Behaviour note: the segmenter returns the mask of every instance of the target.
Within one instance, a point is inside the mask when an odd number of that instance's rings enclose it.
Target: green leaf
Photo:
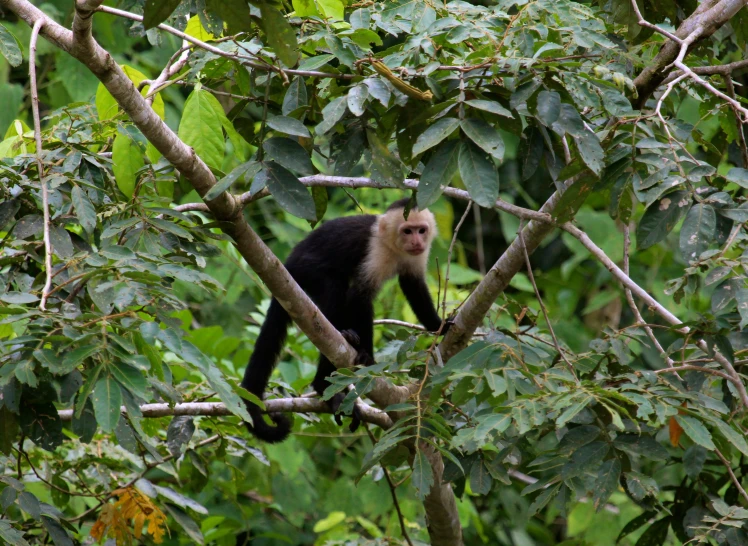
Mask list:
[[[707,458],[708,453],[706,449],[698,445],[694,444],[689,447],[684,453],[683,460],[684,469],[687,475],[693,480],[697,479],[703,469],[704,464]]]
[[[222,109],[216,98],[210,93],[196,88],[186,99],[177,135],[188,145],[192,147],[200,158],[211,168],[219,170],[222,166],[225,150],[225,143],[221,120],[216,114],[215,109]]]
[[[314,201],[309,193],[308,189],[289,171],[282,166],[271,161],[266,166],[265,172],[267,177],[267,187],[278,203],[285,210],[295,216],[309,220],[316,220],[315,206]]]
[[[731,168],[725,177],[729,182],[735,183],[744,188],[748,188],[748,169],[740,168]]]
[[[560,114],[561,104],[560,95],[554,91],[543,90],[538,94],[537,101],[537,110],[536,115],[537,119],[546,126],[550,126],[558,120]]]
[[[316,533],[323,533],[335,527],[344,521],[346,517],[345,513],[341,511],[335,511],[330,513],[327,517],[316,522],[312,530]]]
[[[126,388],[133,394],[138,397],[142,398],[146,398],[147,381],[140,370],[122,362],[119,362],[110,366],[110,370],[112,374],[122,386]]]
[[[489,493],[491,489],[493,480],[483,460],[480,460],[472,465],[470,473],[470,486],[473,493],[480,495],[485,495]]]
[[[62,425],[57,410],[51,400],[46,402],[26,403],[22,402],[20,409],[20,425],[23,433],[37,445],[48,451],[52,451],[63,442]]]
[[[277,131],[294,136],[307,137],[307,138],[311,137],[310,132],[302,122],[294,118],[283,116],[276,116],[268,119],[266,123],[268,126]]]
[[[146,0],[144,7],[143,25],[146,30],[148,30],[158,25],[167,19],[179,5],[182,0]]]
[[[346,96],[341,96],[328,103],[322,110],[323,121],[318,124],[315,129],[315,133],[318,135],[322,135],[332,129],[343,116],[345,114],[347,106],[347,101]]]
[[[498,198],[499,188],[499,182],[498,171],[493,163],[479,147],[468,141],[462,141],[459,152],[458,161],[460,175],[470,196],[478,205],[488,208],[492,208]]]
[[[8,456],[10,455],[12,447],[18,436],[19,429],[18,416],[5,407],[0,407],[0,452]]]
[[[303,77],[298,76],[292,80],[285,94],[282,105],[282,112],[285,117],[292,112],[308,104],[307,89]]]
[[[458,170],[458,159],[460,147],[460,142],[455,140],[443,142],[439,147],[431,156],[421,176],[418,188],[417,197],[417,204],[420,209],[424,209],[437,201],[442,192],[442,186],[448,187]]]
[[[429,492],[434,482],[433,474],[431,465],[423,451],[418,448],[413,461],[413,470],[411,478],[411,482],[416,490],[416,495],[419,500],[423,500]]]
[[[460,125],[460,121],[455,118],[446,117],[440,119],[430,126],[422,133],[418,136],[412,150],[413,156],[418,155],[438,144],[452,133]]]
[[[307,175],[314,174],[314,168],[308,153],[299,143],[292,139],[281,137],[274,137],[263,142],[263,148],[267,155],[277,163],[290,170],[300,174]]]
[[[397,159],[379,139],[373,130],[367,129],[366,132],[371,154],[373,166],[377,169],[374,178],[381,182],[398,187],[402,187],[404,179],[401,162]]]
[[[300,17],[319,16],[320,14],[316,8],[315,1],[313,0],[292,0],[292,3],[296,16]]]
[[[680,190],[669,194],[652,204],[645,212],[637,228],[636,236],[638,249],[642,250],[650,247],[664,239],[680,220],[689,210],[691,203],[691,199],[688,191]]]
[[[643,533],[636,543],[636,546],[662,546],[667,539],[671,520],[671,517],[666,517],[651,524]]]
[[[725,438],[744,455],[748,456],[748,442],[746,442],[745,436],[734,429],[727,423],[719,419],[715,419],[711,421]]]
[[[117,116],[119,112],[119,105],[103,84],[99,83],[97,87],[95,102],[98,116],[101,121],[111,119]],[[138,87],[140,83],[148,78],[140,71],[127,65],[121,65],[121,68],[125,74],[132,82],[135,87]],[[165,107],[163,99],[158,92],[153,100],[153,109],[163,121],[165,117]],[[150,87],[146,85],[141,91],[141,95],[146,96]]]
[[[205,202],[210,201],[216,198],[222,193],[227,190],[240,178],[245,179],[254,177],[261,167],[261,164],[255,161],[248,161],[234,168],[230,173],[220,180],[208,191],[204,197]]]
[[[593,499],[593,503],[596,511],[600,509],[608,499],[618,488],[621,469],[621,461],[617,458],[613,458],[604,462],[601,466],[595,484]]]
[[[489,112],[495,114],[510,118],[514,117],[510,111],[497,102],[493,101],[476,99],[464,101],[466,104],[474,108]]]
[[[322,13],[323,16],[329,19],[340,21],[344,20],[344,3],[340,0],[316,0],[317,5]]]
[[[62,359],[60,370],[53,370],[50,368],[53,373],[62,374],[68,373],[74,369],[87,358],[96,353],[102,348],[98,345],[85,345],[66,353]]]
[[[691,440],[713,452],[715,448],[711,435],[707,429],[700,420],[690,416],[680,415],[676,416],[677,421]]]
[[[45,529],[51,538],[55,546],[74,546],[74,543],[66,529],[62,526],[60,522],[50,516],[42,515],[40,519]]]
[[[564,480],[579,476],[594,469],[606,456],[610,448],[609,444],[603,441],[594,441],[580,448],[573,453],[569,460],[563,467],[561,471],[561,475]]]
[[[21,201],[18,199],[9,199],[0,204],[0,231],[4,228],[8,222],[14,218],[16,214],[20,209],[21,205]]]
[[[75,185],[71,192],[71,197],[79,222],[86,232],[92,233],[96,226],[97,222],[96,212],[93,205],[88,198],[84,191],[79,186]]]
[[[117,185],[121,192],[129,199],[133,197],[137,180],[136,175],[137,171],[143,167],[145,163],[140,148],[125,134],[120,133],[116,136],[113,144],[112,157],[113,165],[112,169],[116,180]]]
[[[17,39],[5,26],[0,24],[0,51],[12,67],[18,67],[22,63],[23,59],[20,43]]]
[[[481,119],[475,118],[471,118],[460,121],[461,130],[476,144],[481,148],[499,161],[503,160],[505,149],[504,143],[499,131]]]
[[[350,89],[347,95],[347,106],[351,113],[357,117],[360,117],[365,111],[365,105],[369,96],[369,91],[367,86],[363,84],[359,84]]]
[[[716,230],[716,214],[714,208],[710,205],[702,203],[696,203],[689,211],[683,223],[680,234],[680,249],[684,259],[689,263],[697,260],[701,253],[703,252],[713,243]]]
[[[284,65],[289,68],[295,66],[298,60],[299,54],[296,32],[284,15],[284,11],[269,0],[253,0],[253,4],[257,5],[260,8],[261,16],[260,24],[265,34],[267,42]]]
[[[188,537],[196,543],[201,545],[205,543],[203,535],[200,530],[200,529],[194,521],[189,515],[179,508],[169,503],[164,503],[164,506],[169,513],[185,532]]]
[[[13,291],[0,295],[0,301],[12,304],[26,304],[33,303],[40,300],[38,297],[32,294],[22,292]]]
[[[353,69],[356,58],[352,51],[347,47],[339,37],[335,35],[327,34],[325,37],[325,42],[332,53],[337,57],[341,64]]]
[[[122,396],[119,384],[112,376],[108,375],[99,379],[96,384],[91,398],[93,405],[97,422],[101,427],[104,432],[111,433],[115,429],[120,417],[120,410],[122,403]]]
[[[346,131],[341,137],[341,141],[339,147],[339,151],[334,157],[335,161],[334,174],[337,176],[348,176],[353,168],[358,164],[363,154],[366,142],[364,136],[364,131],[359,128]]]
[[[581,157],[584,162],[595,174],[600,175],[604,167],[604,152],[600,144],[598,137],[593,133],[589,131],[585,131],[578,135],[574,135],[573,138]]]

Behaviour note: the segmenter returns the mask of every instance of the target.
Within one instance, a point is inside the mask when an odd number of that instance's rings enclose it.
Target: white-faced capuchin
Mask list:
[[[431,211],[412,209],[406,221],[404,211],[409,199],[395,201],[383,215],[364,215],[339,218],[325,223],[312,232],[293,249],[285,264],[290,274],[315,303],[325,316],[358,351],[358,364],[373,364],[373,300],[384,282],[395,275],[399,275],[399,283],[413,311],[427,330],[444,334],[451,324],[448,320],[444,325],[435,308],[425,280],[426,268],[431,244],[436,234],[435,220]],[[277,300],[273,298],[242,381],[242,387],[262,399],[270,376],[284,344],[291,319]],[[290,434],[291,424],[286,416],[275,412],[269,415],[275,426],[264,421],[260,407],[248,402],[247,406],[254,423],[246,426],[257,438],[270,443],[281,442]],[[322,354],[312,386],[321,395],[330,383],[326,380],[337,368]],[[340,425],[341,421],[338,409],[346,393],[338,393],[328,402]],[[354,410],[352,430],[361,422]]]

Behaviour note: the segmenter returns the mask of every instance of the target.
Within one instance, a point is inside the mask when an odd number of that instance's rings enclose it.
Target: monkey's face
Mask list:
[[[425,222],[404,222],[399,226],[398,241],[398,247],[406,253],[413,256],[420,255],[429,249],[432,235],[431,233],[431,226]]]

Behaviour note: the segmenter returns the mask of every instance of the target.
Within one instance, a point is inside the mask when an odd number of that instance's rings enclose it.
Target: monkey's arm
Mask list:
[[[435,307],[424,278],[420,276],[406,273],[399,276],[399,284],[417,318],[428,331],[433,332],[438,331],[442,323]],[[441,333],[445,335],[451,323],[447,320]]]

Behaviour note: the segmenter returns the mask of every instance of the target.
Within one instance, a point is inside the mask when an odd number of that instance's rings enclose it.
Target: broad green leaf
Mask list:
[[[9,199],[0,204],[0,230],[2,230],[15,216],[21,207],[21,201],[18,199]]]
[[[300,17],[319,16],[320,14],[316,7],[316,3],[315,0],[292,0],[292,3],[296,16]]]
[[[574,135],[573,138],[581,157],[584,162],[595,174],[600,175],[604,167],[604,152],[596,135],[589,131],[585,131],[578,135]]]
[[[276,117],[269,118],[266,123],[270,128],[283,133],[295,136],[306,137],[312,137],[309,131],[303,123],[297,119],[284,116],[274,116]]]
[[[260,8],[261,16],[260,24],[265,34],[267,42],[281,61],[288,67],[292,67],[296,65],[299,57],[299,53],[296,32],[289,22],[286,18],[283,10],[269,0],[255,0],[252,2]]]
[[[91,398],[93,405],[97,422],[103,431],[109,433],[113,432],[120,418],[120,410],[122,403],[122,396],[119,384],[112,376],[107,375],[99,379],[96,384]]]
[[[169,487],[161,486],[153,484],[154,489],[158,492],[159,495],[176,503],[181,507],[190,509],[199,514],[206,515],[208,514],[208,510],[198,502],[180,493]]]
[[[335,161],[334,174],[337,176],[348,176],[353,168],[358,164],[363,154],[366,142],[363,129],[352,129],[345,132],[340,138],[339,152],[334,157]]]
[[[745,328],[748,323],[748,290],[744,287],[740,287],[736,294],[737,309],[741,317],[740,327],[741,329]]]
[[[338,59],[340,63],[352,69],[356,60],[354,53],[344,43],[338,36],[329,34],[325,36],[325,42],[330,50]]]
[[[5,407],[0,407],[0,452],[8,456],[10,455],[13,445],[16,440],[19,431],[18,416]]]
[[[205,543],[204,537],[198,526],[192,518],[187,513],[176,506],[168,503],[163,503],[166,510],[180,526],[185,532],[188,537],[197,544],[202,545]]]
[[[693,417],[684,415],[677,415],[676,419],[678,423],[691,440],[711,451],[713,451],[715,448],[711,435],[708,430],[701,421]]]
[[[6,59],[11,66],[16,67],[20,66],[23,59],[20,43],[17,39],[5,26],[0,24],[0,52]]]
[[[686,474],[692,479],[697,479],[703,469],[704,464],[708,455],[708,451],[701,446],[694,444],[689,447],[683,454],[683,463]]]
[[[341,96],[328,103],[322,110],[323,121],[318,124],[315,129],[315,133],[318,135],[322,135],[332,129],[343,116],[346,112],[347,104],[346,96]]]
[[[678,222],[688,211],[691,205],[691,199],[688,191],[682,190],[668,194],[650,206],[645,212],[637,228],[636,236],[638,249],[642,250],[648,248],[661,241],[669,234]]]
[[[320,520],[315,523],[313,530],[316,533],[323,533],[333,528],[343,522],[346,518],[346,513],[339,511],[335,511],[330,513],[327,517]]]
[[[411,478],[411,482],[416,491],[416,496],[422,501],[429,492],[434,482],[433,474],[431,465],[423,451],[418,449],[413,460],[413,470]]]
[[[80,186],[75,185],[71,192],[71,197],[75,210],[77,216],[81,225],[87,233],[92,233],[96,226],[97,218],[95,209],[85,192]]]
[[[492,208],[498,198],[499,188],[499,182],[498,171],[492,161],[487,157],[485,152],[469,141],[462,141],[459,152],[458,161],[460,175],[472,200],[479,205],[488,208]]]
[[[178,136],[188,145],[192,147],[200,158],[211,168],[220,170],[222,165],[225,151],[225,143],[221,121],[215,112],[215,107],[222,109],[216,98],[208,92],[200,89],[195,89],[186,100],[179,127]]]
[[[288,87],[285,94],[282,105],[282,113],[285,117],[292,112],[308,104],[307,89],[303,77],[297,76]]]
[[[493,480],[483,460],[480,460],[473,464],[470,473],[470,486],[473,493],[480,495],[485,495],[490,492]]]
[[[63,442],[62,423],[55,407],[51,400],[49,401],[41,401],[22,403],[20,409],[20,426],[23,434],[39,446],[48,451],[52,451]]]
[[[564,480],[569,479],[591,471],[595,469],[605,457],[609,451],[610,447],[608,443],[603,441],[594,441],[580,448],[573,453],[568,461],[561,470],[561,475]]]
[[[119,107],[113,96],[109,92],[103,84],[99,83],[96,93],[95,103],[99,120],[105,120],[114,118],[119,113]],[[127,65],[121,65],[121,69],[132,82],[136,89],[142,81],[148,79],[145,74]],[[154,98],[152,107],[161,119],[165,119],[165,104],[159,92]],[[141,91],[141,96],[146,96],[151,86],[145,86]]]
[[[40,300],[35,294],[28,293],[15,291],[11,291],[0,295],[0,301],[12,304],[26,304],[33,303]]]
[[[543,90],[538,94],[537,101],[537,107],[536,116],[545,126],[550,126],[558,120],[560,114],[561,102],[560,95],[554,91]]]
[[[273,162],[268,162],[265,171],[267,174],[267,187],[282,208],[291,214],[309,220],[316,220],[315,204],[307,188],[289,171],[282,166]]]
[[[288,138],[280,137],[273,137],[263,142],[263,148],[267,155],[277,163],[290,170],[303,175],[310,175],[314,174],[314,168],[308,153],[297,141]]]
[[[651,524],[638,539],[635,546],[660,546],[664,545],[667,539],[672,517],[666,517]]]
[[[376,168],[376,176],[373,177],[379,181],[397,187],[402,187],[404,179],[401,162],[390,152],[386,145],[381,142],[376,134],[373,130],[367,129],[366,133],[370,149],[373,166]]]
[[[316,0],[317,5],[323,16],[329,19],[340,21],[344,20],[344,3],[340,0]]]
[[[737,431],[727,423],[719,419],[710,420],[725,438],[744,455],[748,457],[748,443],[742,433]]]
[[[235,168],[228,174],[220,180],[208,191],[204,197],[204,201],[210,201],[216,198],[222,193],[230,188],[239,178],[250,179],[260,170],[261,164],[255,161],[250,161],[240,165]]]
[[[153,28],[166,20],[179,5],[182,0],[145,0],[144,10],[143,25],[146,30]]]
[[[369,91],[367,86],[363,84],[359,84],[350,89],[347,96],[347,104],[348,108],[353,115],[360,117],[365,111],[365,105],[369,95]]]
[[[129,199],[133,197],[137,181],[136,176],[137,171],[142,168],[145,164],[140,148],[132,141],[128,135],[120,133],[115,138],[112,150],[113,171],[117,185],[121,192]]]
[[[602,464],[598,473],[593,496],[593,502],[595,510],[599,510],[607,501],[611,494],[617,491],[619,486],[619,481],[621,470],[621,464],[619,458],[611,458]]]
[[[510,110],[506,109],[502,105],[495,101],[482,100],[478,99],[464,101],[466,104],[474,108],[489,112],[495,114],[510,118],[514,117]]]
[[[697,203],[691,208],[686,216],[681,228],[680,237],[680,248],[683,258],[689,263],[694,261],[713,243],[716,230],[716,214],[713,207],[707,204],[701,203]]]
[[[438,144],[454,132],[461,123],[457,118],[446,117],[438,120],[417,137],[415,144],[413,146],[412,154],[415,156],[420,154]]]
[[[740,168],[731,168],[725,177],[728,181],[733,182],[744,188],[748,188],[748,169]]]
[[[484,121],[478,118],[471,118],[460,121],[461,130],[477,145],[492,156],[499,161],[503,160],[505,149],[504,143],[499,131]]]
[[[147,381],[141,371],[125,363],[120,362],[110,366],[110,370],[112,374],[120,384],[136,396],[142,398],[146,398]]]
[[[460,141],[452,140],[443,143],[431,156],[421,176],[418,188],[417,197],[417,204],[420,209],[424,209],[437,201],[442,192],[442,186],[448,187],[458,170],[458,159],[460,147]]]
[[[193,15],[188,21],[184,33],[204,42],[217,39],[216,37],[207,30],[205,28],[202,24],[198,15]]]
[[[74,369],[86,359],[96,353],[101,349],[100,345],[90,344],[92,345],[84,345],[64,354],[61,363],[61,369],[58,373],[68,373]]]

